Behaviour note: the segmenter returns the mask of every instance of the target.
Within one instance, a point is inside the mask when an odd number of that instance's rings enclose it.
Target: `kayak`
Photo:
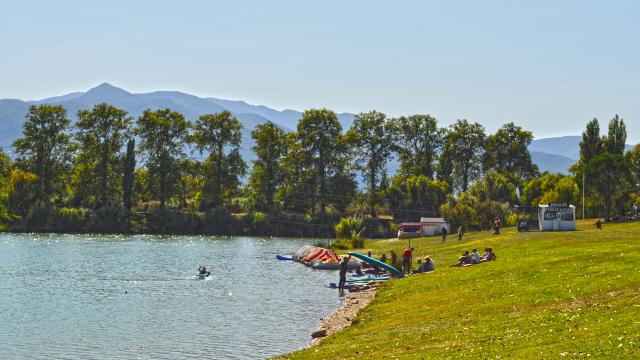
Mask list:
[[[352,252],[348,254],[362,260],[372,265],[374,265],[384,269],[388,271],[397,277],[403,277],[403,275],[401,271],[390,265],[378,260],[359,253],[353,252]]]
[[[340,262],[315,262],[309,265],[315,269],[332,270],[339,270],[340,268]],[[351,261],[347,263],[347,268],[349,269],[353,269],[357,268],[360,264],[357,262]]]
[[[379,282],[386,281],[390,279],[390,277],[375,277],[371,278],[361,278],[353,279],[353,278],[346,281],[353,283],[362,283],[375,282]]]
[[[202,273],[198,273],[194,276],[196,276],[196,278],[203,279],[208,277],[212,274],[209,272],[203,274]]]
[[[365,284],[345,284],[344,287],[344,289],[348,290],[355,287],[360,286]],[[335,283],[330,283],[326,285],[327,288],[336,289],[338,289],[338,285]]]
[[[284,260],[293,261],[293,258],[290,256],[276,255],[276,259],[279,260]]]

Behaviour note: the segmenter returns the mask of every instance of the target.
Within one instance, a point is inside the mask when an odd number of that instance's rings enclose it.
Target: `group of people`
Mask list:
[[[496,256],[492,248],[484,248],[484,254],[480,255],[477,249],[474,248],[471,253],[467,250],[465,251],[455,264],[451,266],[456,267],[467,266],[484,262],[488,261],[492,261],[496,260]]]
[[[441,231],[441,236],[442,236],[441,240],[441,244],[446,242],[446,238],[448,234],[448,229],[445,227],[443,227]],[[464,230],[462,226],[459,226],[457,232],[458,238],[458,242],[461,242],[463,238],[464,232]]]
[[[435,263],[428,254],[424,259],[417,259],[417,263],[418,267],[416,270],[412,270],[413,254],[414,248],[406,249],[404,251],[402,255],[402,270],[403,274],[414,274],[435,271]],[[386,258],[384,254],[382,255]]]

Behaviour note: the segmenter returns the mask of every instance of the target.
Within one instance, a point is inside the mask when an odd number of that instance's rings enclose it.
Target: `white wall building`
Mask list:
[[[565,203],[551,203],[547,205],[539,205],[538,214],[540,231],[563,231],[576,230],[575,207],[574,205],[569,205]]]
[[[421,217],[420,224],[422,228],[422,232],[423,236],[433,236],[442,234],[442,228],[446,228],[449,234],[451,234],[451,230],[448,223],[442,218],[431,218]]]

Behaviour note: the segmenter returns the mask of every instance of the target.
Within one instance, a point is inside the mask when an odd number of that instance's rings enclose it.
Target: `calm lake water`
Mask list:
[[[0,359],[238,359],[261,358],[295,350],[307,344],[320,319],[333,311],[341,302],[336,291],[323,286],[329,282],[337,282],[337,272],[314,271],[299,264],[274,259],[276,254],[288,254],[311,240],[240,237],[227,238],[180,236],[127,236],[0,234]],[[194,275],[199,264],[204,264],[215,274],[211,280],[196,280]]]

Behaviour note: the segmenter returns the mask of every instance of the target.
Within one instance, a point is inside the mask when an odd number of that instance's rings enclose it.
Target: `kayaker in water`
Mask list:
[[[198,269],[198,274],[201,275],[206,275],[210,273],[207,270],[205,266],[200,266]]]
[[[342,258],[342,260],[340,264],[339,276],[339,280],[338,289],[343,290],[346,283],[346,276],[348,268],[348,262],[350,261],[351,255]]]

